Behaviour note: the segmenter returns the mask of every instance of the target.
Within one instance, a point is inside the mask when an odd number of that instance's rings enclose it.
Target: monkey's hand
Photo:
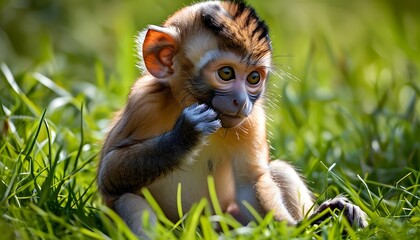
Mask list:
[[[310,217],[310,219],[315,217],[322,213],[329,208],[333,212],[336,210],[343,211],[343,214],[351,225],[358,228],[363,228],[368,225],[367,220],[367,215],[359,206],[355,205],[348,201],[346,197],[340,196],[328,200],[322,203],[315,211]],[[331,212],[327,212],[317,219],[316,224],[320,223],[331,216]]]
[[[217,131],[221,126],[221,122],[218,118],[218,114],[211,108],[205,104],[198,104],[196,103],[188,107],[183,110],[174,127],[174,131],[182,135],[186,140],[195,145],[199,141],[203,139],[209,135]]]

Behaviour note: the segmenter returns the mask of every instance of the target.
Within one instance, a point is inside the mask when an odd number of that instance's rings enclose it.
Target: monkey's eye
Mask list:
[[[233,68],[228,66],[227,66],[220,68],[217,72],[219,77],[223,80],[227,81],[232,79],[235,78],[235,74]]]
[[[251,72],[247,77],[247,81],[252,85],[255,85],[259,83],[260,81],[260,76],[259,72],[255,71]]]

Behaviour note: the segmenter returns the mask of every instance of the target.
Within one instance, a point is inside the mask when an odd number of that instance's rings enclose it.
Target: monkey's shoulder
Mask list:
[[[176,120],[179,116],[181,112],[181,107],[174,97],[170,89],[166,84],[150,78],[146,75],[136,81],[136,82],[133,86],[125,107],[114,119],[116,131],[125,137],[129,136],[138,140],[145,139],[160,135],[172,129]]]
[[[132,107],[129,105],[133,105],[142,106],[148,104],[154,107],[161,106],[161,108],[169,103],[173,103],[175,99],[173,95],[169,85],[166,83],[153,78],[149,75],[145,75],[137,80],[134,84],[129,95],[128,100],[127,107]]]

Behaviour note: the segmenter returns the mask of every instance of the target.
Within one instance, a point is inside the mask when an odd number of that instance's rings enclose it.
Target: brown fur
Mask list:
[[[177,54],[177,60],[173,65],[175,74],[170,81],[157,80],[153,76],[146,74],[134,84],[125,109],[116,117],[114,126],[107,138],[102,153],[101,167],[110,165],[117,168],[124,168],[124,157],[132,151],[137,151],[133,145],[141,143],[171,130],[182,110],[198,100],[188,93],[185,80],[189,78],[186,74],[190,74],[194,65],[190,59],[183,55]],[[210,159],[214,168],[213,172],[203,170],[203,179],[197,181],[203,183],[202,187],[206,188],[206,175],[211,174],[215,175],[216,183],[219,193],[230,192],[220,197],[225,211],[230,204],[235,202],[233,184],[228,184],[234,180],[238,184],[248,184],[264,179],[256,188],[278,189],[272,180],[268,170],[269,166],[269,154],[265,126],[265,115],[261,98],[254,105],[252,113],[240,126],[232,129],[220,129],[206,140],[206,144],[201,145],[196,156],[192,156],[194,162],[206,162],[206,158]],[[212,36],[214,29],[210,29],[203,24],[200,13],[207,11],[206,4],[213,4],[219,8],[223,7],[228,14],[235,16],[233,20],[222,14],[213,15],[225,25],[232,32],[226,33],[226,38],[230,38],[229,47],[238,47],[243,53],[245,48],[247,53],[240,55],[248,60],[253,59],[252,64],[265,64],[264,68],[270,68],[269,61],[258,62],[264,55],[268,60],[271,55],[271,48],[268,36],[250,35],[252,33],[264,34],[266,30],[257,29],[262,23],[251,9],[231,3],[204,3],[180,10],[166,21],[163,26],[170,28],[174,27],[180,35],[175,39],[179,42],[185,42],[197,36],[197,32]],[[259,200],[264,209],[282,209],[281,201],[271,201],[271,195],[266,200],[262,192],[257,199],[250,199],[258,205]],[[100,189],[108,206],[113,207],[114,202],[119,196],[109,192],[108,190],[116,187],[105,184],[100,184]],[[148,187],[159,195],[160,181],[168,183],[159,176],[155,182],[151,182]],[[158,196],[157,200],[165,207],[174,209],[173,203],[168,203],[167,198]],[[196,197],[190,196],[193,201],[185,206],[186,210],[195,201],[208,194],[199,193]],[[182,166],[187,169],[202,168],[200,164],[192,163],[192,166]],[[279,220],[286,219],[292,221],[296,221],[282,213],[278,216]],[[180,44],[176,52],[183,52],[187,46]],[[217,39],[219,47],[228,39]],[[174,188],[164,195],[174,195]],[[174,173],[178,181],[182,182],[183,178]],[[191,183],[185,182],[185,190]],[[142,188],[147,185],[137,187],[129,191]],[[203,52],[210,49],[198,49]],[[192,195],[186,192],[182,196]],[[289,210],[283,209],[284,214]],[[121,176],[119,181],[124,181]],[[112,190],[118,192],[117,188]]]
[[[241,202],[247,200],[261,215],[273,210],[276,221],[285,220],[293,225],[307,214],[313,203],[310,192],[294,169],[282,161],[270,161],[266,134],[264,104],[265,79],[271,66],[271,48],[267,25],[257,17],[253,9],[239,2],[205,2],[181,9],[167,20],[162,27],[152,26],[139,38],[139,45],[144,61],[144,74],[133,86],[124,109],[118,114],[103,146],[98,174],[99,190],[108,206],[115,209],[135,233],[144,237],[138,218],[146,211],[151,211],[150,205],[141,197],[141,188],[148,188],[168,218],[175,221],[179,219],[176,200],[178,182],[182,187],[182,205],[184,212],[202,198],[208,198],[207,175],[213,175],[219,201],[223,211],[229,212],[244,224],[254,219]],[[227,81],[218,80],[216,72],[220,66],[235,67],[235,79]],[[247,83],[247,75],[251,72],[260,74],[261,81],[254,85]],[[197,114],[202,117],[198,119],[188,111],[200,109],[205,105],[210,108]],[[237,110],[237,115],[231,116],[231,109]],[[250,114],[243,109],[252,106]],[[151,220],[156,222],[156,217],[152,212]],[[216,96],[223,100],[214,103]],[[233,127],[222,127],[226,122]],[[204,105],[192,105],[197,102]]]

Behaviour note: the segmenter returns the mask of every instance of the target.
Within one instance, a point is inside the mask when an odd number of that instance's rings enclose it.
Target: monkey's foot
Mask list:
[[[346,198],[342,196],[338,196],[328,200],[322,203],[315,211],[310,218],[317,216],[329,208],[333,212],[336,210],[344,212],[342,213],[347,219],[350,224],[358,228],[363,228],[368,225],[367,220],[367,214],[358,206],[353,204]],[[331,216],[331,212],[327,212],[314,223],[318,224]]]

